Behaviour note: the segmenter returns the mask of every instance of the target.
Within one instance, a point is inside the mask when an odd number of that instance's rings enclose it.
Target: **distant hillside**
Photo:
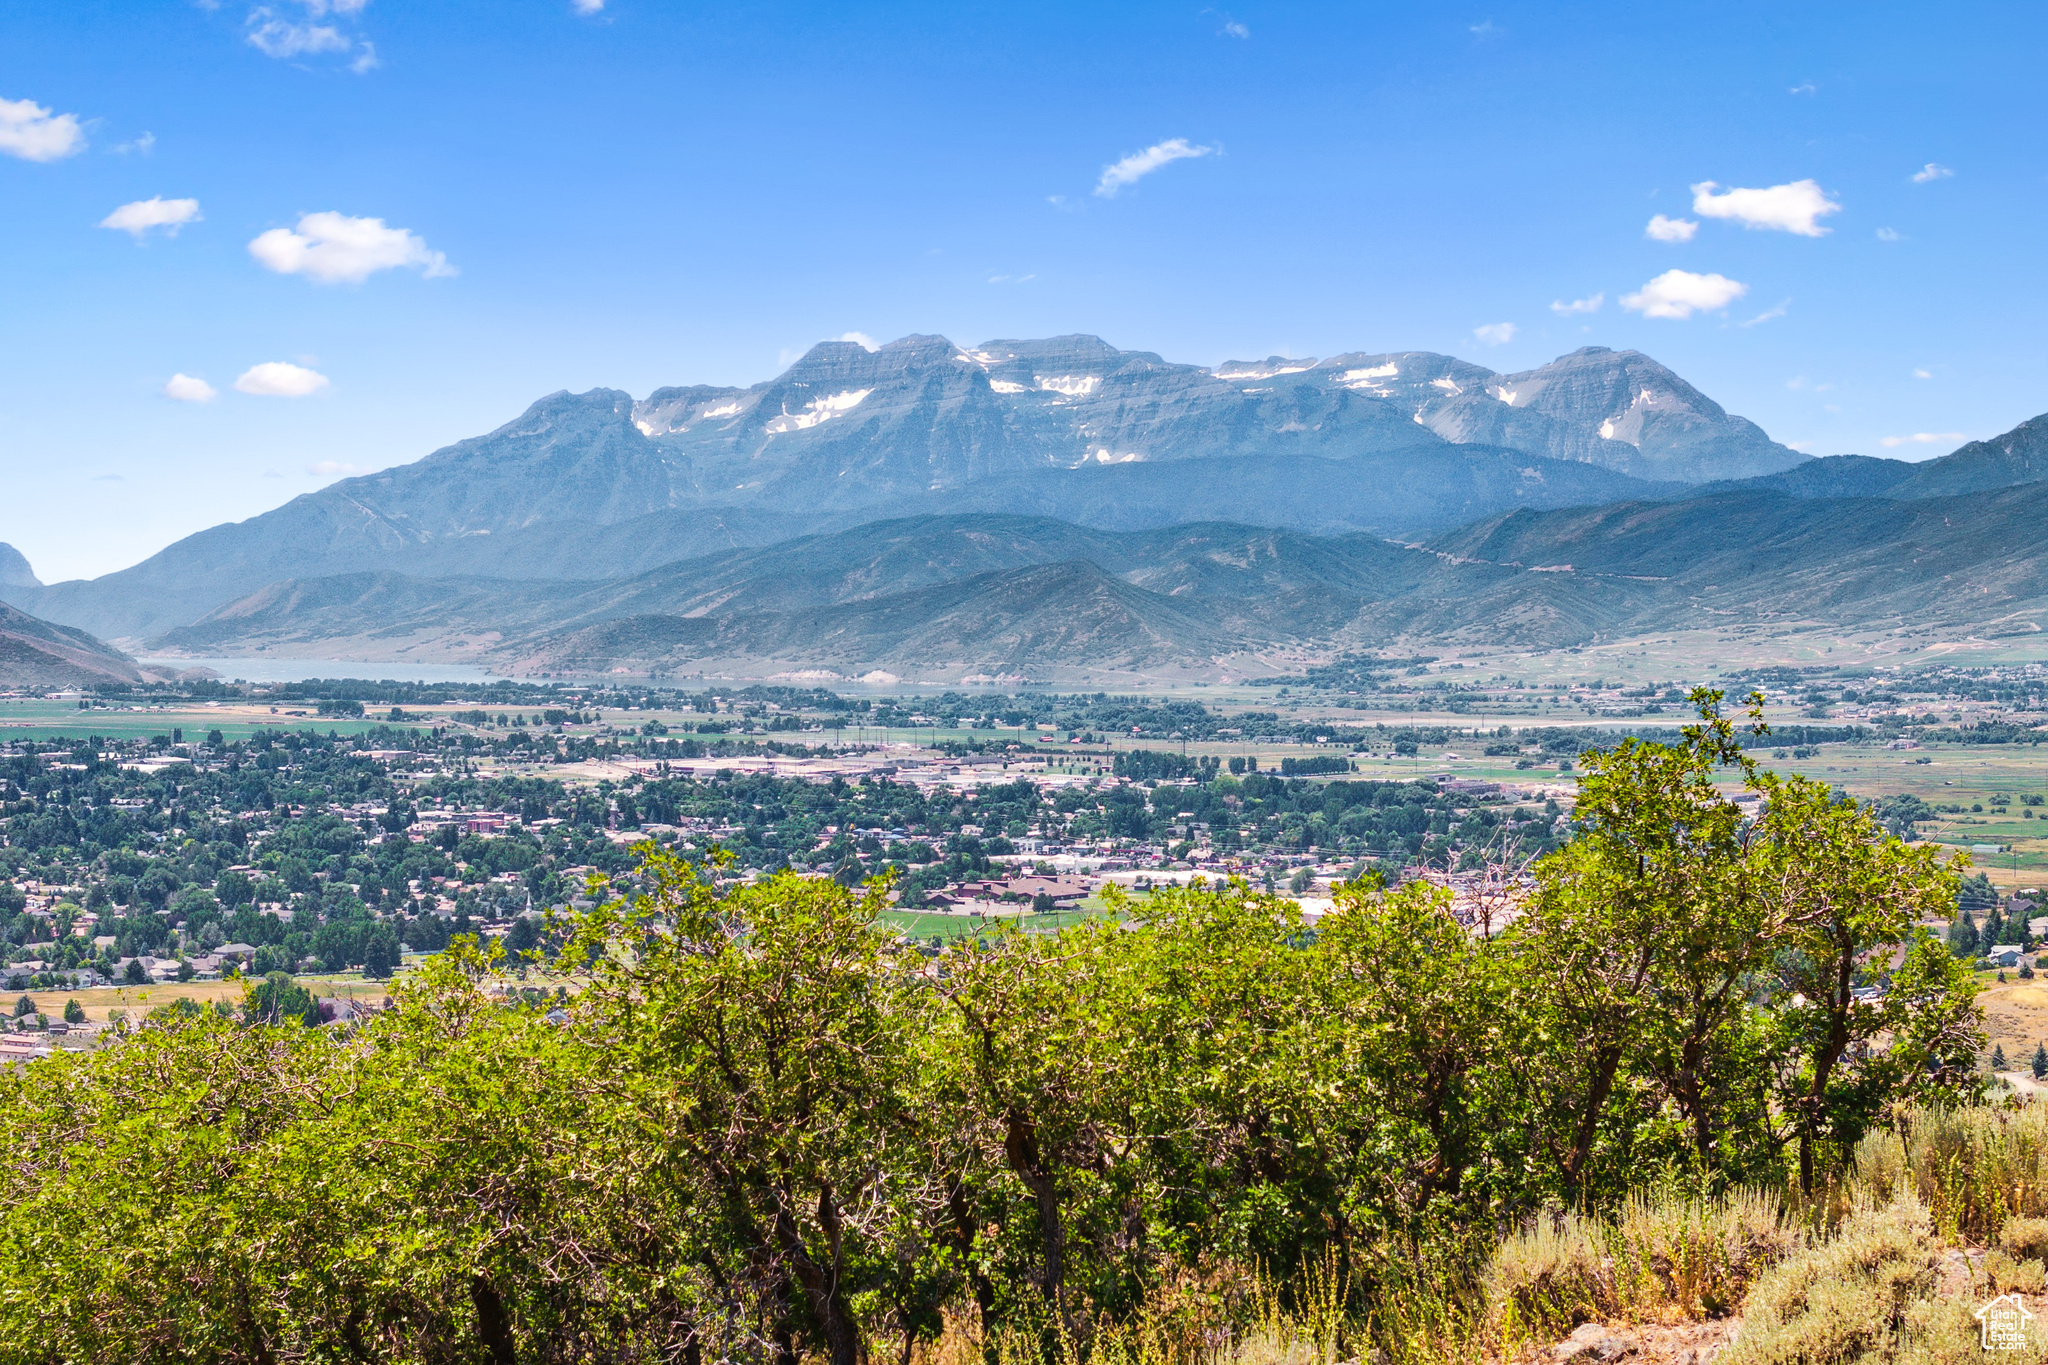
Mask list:
[[[1518,506],[1553,507],[1655,495],[1678,484],[1767,473],[1802,461],[1641,353],[1588,348],[1534,370],[1506,376],[1447,356],[1415,352],[1231,363],[1209,370],[1075,336],[959,347],[941,337],[912,336],[873,351],[849,342],[822,343],[776,379],[746,389],[700,386],[659,389],[642,402],[614,389],[548,396],[498,430],[376,474],[344,481],[257,518],[204,531],[125,571],[85,583],[0,585],[0,598],[113,638],[145,639],[285,578],[386,571],[418,576],[618,577],[679,557],[763,544],[885,516],[967,510],[1035,514],[1128,529],[1219,515],[1285,528],[1421,534]]]
[[[1415,546],[1362,534],[1326,536],[1216,523],[1114,533],[1044,518],[965,515],[899,520],[671,564],[625,580],[581,584],[354,574],[272,586],[163,637],[160,647],[203,655],[260,649],[311,656],[464,658],[528,672],[832,671],[852,677],[876,668],[925,676],[1015,675],[1044,678],[1153,671],[1216,673],[1240,655],[1332,652],[1408,641],[1549,648],[1721,619],[1866,628],[1928,624],[1992,634],[2035,633],[2048,618],[2048,553],[2033,530],[2048,514],[2048,483],[1956,499],[1806,499],[1766,490],[1501,515]]]
[[[1916,465],[1913,474],[1892,490],[1895,497],[1928,497],[1968,493],[2048,479],[2048,414],[2032,419],[1999,436],[1967,444],[1948,455]]]
[[[90,686],[102,682],[135,682],[143,678],[131,659],[81,631],[41,620],[0,602],[0,687]]]
[[[1997,437],[1966,444],[1945,456],[1918,462],[1850,455],[1816,458],[1782,471],[1741,480],[1718,481],[1695,488],[1682,496],[1746,489],[1780,491],[1800,497],[1885,497],[1912,499],[1960,495],[2048,480],[2048,414],[2031,419]]]
[[[1911,479],[1919,466],[1907,461],[1854,455],[1840,455],[1813,459],[1787,470],[1738,481],[1720,481],[1688,490],[1681,496],[1698,496],[1735,491],[1772,491],[1804,498],[1879,497],[1891,495],[1898,487]]]
[[[396,575],[342,576],[275,585],[161,638],[159,647],[195,653],[346,648],[390,657],[408,650],[518,662],[524,669],[581,670],[723,655],[866,667],[975,658],[1001,668],[1152,666],[1342,630],[1367,596],[1408,586],[1443,569],[1440,557],[1365,535],[1333,539],[1230,525],[1183,526],[1144,532],[1103,532],[1042,518],[959,516],[902,520],[671,565],[623,581],[594,584],[414,579]]]
[[[28,560],[11,545],[0,542],[0,586],[40,588],[41,583],[34,573]]]
[[[1431,548],[1467,561],[1606,582],[1617,598],[1608,630],[1650,629],[1702,619],[1701,613],[1738,616],[1747,623],[1813,622],[1847,626],[1931,624],[1995,634],[2037,634],[2048,621],[2048,555],[2037,529],[2048,516],[2048,484],[2034,483],[1963,497],[1924,498],[1802,499],[1765,491],[1725,492],[1682,501],[1510,513],[1431,540]]]

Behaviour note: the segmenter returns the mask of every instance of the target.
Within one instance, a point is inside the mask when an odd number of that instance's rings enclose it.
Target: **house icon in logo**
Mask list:
[[[1981,1349],[1986,1350],[2021,1350],[2027,1347],[2027,1325],[2035,1316],[2024,1304],[2019,1294],[2009,1293],[1993,1299],[1974,1311],[1980,1323]]]

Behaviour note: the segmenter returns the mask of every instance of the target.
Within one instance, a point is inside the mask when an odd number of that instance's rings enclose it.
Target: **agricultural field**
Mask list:
[[[0,698],[0,742],[83,738],[95,735],[125,741],[171,738],[179,732],[194,741],[217,729],[227,741],[245,740],[258,731],[308,727],[350,735],[362,734],[377,725],[376,720],[318,716],[312,706],[273,707],[266,705],[177,702],[122,704],[81,709],[77,702],[22,698]]]

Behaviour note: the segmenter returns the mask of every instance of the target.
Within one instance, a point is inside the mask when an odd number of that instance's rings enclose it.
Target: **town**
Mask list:
[[[0,978],[13,993],[83,992],[69,1022],[43,1007],[22,1017],[75,1044],[136,1014],[143,989],[225,983],[283,974],[308,980],[330,1022],[462,933],[546,958],[552,912],[633,893],[643,850],[668,848],[737,883],[784,871],[855,886],[883,878],[887,928],[931,951],[1000,920],[1043,933],[1163,886],[1235,880],[1294,899],[1312,921],[1343,881],[1424,877],[1451,886],[1467,916],[1570,834],[1574,758],[1632,732],[1667,734],[1675,687],[1530,689],[1456,683],[1456,669],[1366,659],[1275,688],[1269,705],[1048,694],[851,697],[818,688],[659,689],[520,684],[188,684],[182,688],[61,690],[13,698],[43,738],[0,738]],[[1762,744],[1796,762],[1854,748],[1923,763],[1923,745],[2030,740],[2042,682],[2027,672],[1892,680],[1884,689],[1793,678],[1787,717]],[[1966,840],[1981,854],[2006,848],[1961,828],[1986,819],[2033,819],[2042,794],[1992,794],[1989,816],[1903,794],[1877,803],[1895,832]],[[1981,876],[1964,909],[1975,916],[2009,903]],[[1581,713],[1578,725],[1556,724],[1559,699]]]

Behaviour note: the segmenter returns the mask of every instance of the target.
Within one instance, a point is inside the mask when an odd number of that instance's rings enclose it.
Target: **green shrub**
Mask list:
[[[1884,1359],[1902,1324],[1909,1301],[1931,1294],[1940,1252],[1927,1211],[1909,1197],[1880,1208],[1866,1207],[1851,1215],[1836,1236],[1787,1258],[1762,1275],[1746,1300],[1743,1328],[1720,1360],[1720,1365],[1802,1365]]]

